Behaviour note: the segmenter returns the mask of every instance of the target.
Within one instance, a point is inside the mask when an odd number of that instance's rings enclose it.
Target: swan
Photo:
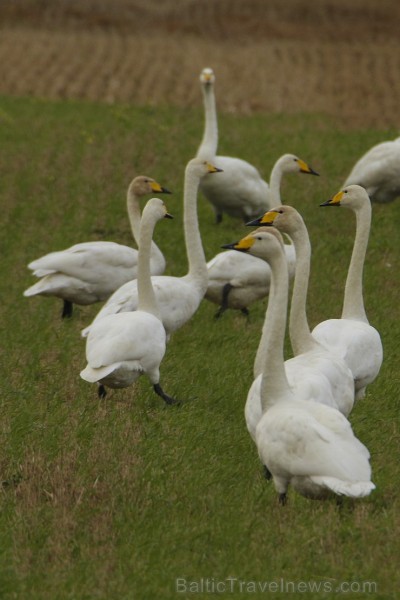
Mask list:
[[[358,184],[365,188],[371,200],[376,202],[383,203],[391,202],[400,195],[400,137],[397,139],[380,143],[374,146],[363,155],[355,164],[342,187],[346,187],[352,184]]]
[[[204,68],[200,75],[200,79],[205,113],[205,126],[202,141],[197,152],[197,157],[209,160],[219,166],[223,170],[223,174],[216,179],[208,176],[204,177],[200,184],[200,190],[214,208],[217,223],[221,223],[224,212],[233,217],[238,217],[245,221],[254,218],[267,210],[269,206],[268,199],[269,186],[262,178],[256,168],[249,163],[239,158],[216,155],[218,143],[218,129],[214,89],[215,76],[213,70],[209,68]]]
[[[322,499],[335,494],[355,497],[367,496],[375,487],[371,480],[371,473],[368,450],[355,436],[347,418],[334,408],[299,397],[297,393],[289,384],[283,356],[288,296],[288,274],[287,263],[281,242],[265,228],[260,228],[240,242],[243,250],[262,257],[270,263],[271,270],[273,297],[271,293],[263,331],[269,331],[262,374],[261,391],[262,415],[256,427],[256,442],[260,459],[271,474],[281,504],[285,505],[289,484],[301,495],[314,499]]]
[[[310,368],[315,369],[321,373],[324,385],[328,380],[330,386],[329,405],[335,407],[347,417],[353,408],[355,389],[352,373],[342,358],[320,343],[311,335],[306,312],[306,303],[310,270],[311,246],[307,229],[303,219],[298,211],[290,206],[282,205],[264,214],[261,218],[252,223],[254,225],[273,226],[282,233],[288,235],[294,244],[297,258],[289,321],[289,330],[291,345],[295,359],[288,360],[285,364],[289,381],[292,386],[296,384],[297,378],[303,379],[303,375]],[[259,346],[254,365],[254,375],[257,379],[261,372],[265,361],[265,344],[262,339]],[[326,403],[326,396],[316,400]]]
[[[341,319],[329,319],[320,323],[313,329],[312,334],[317,341],[339,354],[345,361],[352,372],[355,383],[356,400],[364,397],[367,385],[373,382],[379,373],[383,358],[383,351],[381,339],[377,330],[369,324],[364,307],[362,277],[371,223],[371,205],[369,197],[365,189],[358,185],[349,185],[320,206],[340,206],[351,209],[356,214],[356,234],[349,268],[346,281]]]
[[[73,312],[73,304],[86,305],[105,300],[118,288],[124,283],[137,276],[138,251],[127,246],[107,241],[91,241],[77,244],[65,250],[50,253],[30,263],[27,268],[33,270],[33,274],[42,279],[24,291],[24,296],[28,297],[37,295],[50,296],[55,296],[63,300],[62,318],[71,317]],[[127,209],[134,240],[138,243],[140,219],[140,210],[139,199],[146,195],[154,193],[171,193],[152,178],[144,176],[138,176],[132,180],[128,188],[127,197]],[[165,269],[165,259],[156,244],[152,241],[151,258],[151,274],[162,274]]]
[[[237,309],[248,315],[248,306],[267,295],[269,291],[270,279],[270,268],[266,262],[250,255],[237,253],[233,249],[218,254],[207,263],[209,282],[205,297],[208,300],[220,306],[215,315],[218,319],[228,308]],[[293,154],[285,154],[276,161],[271,172],[270,183],[270,197],[275,205],[281,203],[280,192],[282,176],[289,173],[301,173],[319,175],[304,161]],[[286,243],[285,250],[289,266],[290,277],[293,277],[294,273],[296,258],[294,246]]]
[[[103,398],[106,394],[105,386],[112,388],[127,388],[143,374],[147,375],[155,391],[168,404],[176,403],[175,399],[167,395],[160,386],[160,365],[166,350],[166,334],[160,318],[159,310],[152,285],[150,268],[151,240],[156,223],[163,218],[171,218],[163,202],[157,198],[152,198],[145,206],[140,228],[138,270],[138,307],[137,311],[110,315],[93,326],[87,339],[86,350],[87,366],[79,375],[86,381],[99,384],[98,395]]]
[[[352,374],[344,362],[321,346],[312,338],[308,327],[305,309],[305,300],[309,271],[309,249],[299,248],[299,254],[296,270],[293,293],[292,336],[298,343],[293,347],[298,349],[301,340],[301,350],[292,358],[285,361],[285,371],[290,386],[297,398],[322,403],[338,410],[347,416],[350,412],[354,402],[354,384]],[[262,415],[261,398],[261,387],[262,377],[268,345],[270,322],[266,317],[253,368],[254,381],[249,390],[245,406],[245,417],[247,428],[254,442],[256,438],[256,427]],[[253,245],[253,238],[251,234],[240,241],[230,245],[235,251],[248,252]],[[267,313],[272,311],[276,300],[272,280]],[[271,235],[275,235],[283,245],[283,239],[281,233],[276,229],[269,229]],[[270,219],[265,216],[264,221],[271,223]],[[257,257],[257,251],[253,249],[253,255]]]
[[[184,277],[164,276],[153,276],[152,280],[155,293],[160,309],[161,316],[168,338],[176,330],[184,325],[195,313],[207,289],[208,277],[207,267],[198,224],[197,209],[197,193],[200,179],[207,173],[217,173],[221,170],[203,159],[193,158],[187,165],[185,170],[184,193],[184,228],[186,248],[189,266],[188,272]],[[123,312],[136,310],[138,305],[138,293],[136,280],[132,280],[120,287],[109,299],[99,312],[92,323],[82,331],[82,336],[86,336],[93,325],[108,315]]]

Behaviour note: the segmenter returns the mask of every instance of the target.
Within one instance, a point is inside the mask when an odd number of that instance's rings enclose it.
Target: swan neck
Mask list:
[[[362,320],[368,323],[363,300],[363,269],[368,243],[371,221],[371,207],[370,203],[365,203],[362,207],[355,211],[356,217],[356,234],[350,263],[346,281],[342,314],[342,318],[346,318]]]
[[[158,305],[152,284],[150,266],[151,242],[155,226],[155,220],[149,215],[142,219],[140,229],[139,240],[138,275],[137,279],[138,299],[138,310],[142,310],[151,313],[160,319],[160,314]]]
[[[276,206],[281,204],[281,184],[283,172],[281,165],[278,160],[272,169],[270,177],[270,183],[269,181],[270,189],[272,206]]]
[[[263,413],[278,402],[285,395],[290,394],[290,388],[286,376],[284,362],[284,343],[286,323],[286,317],[288,298],[288,272],[286,259],[283,252],[269,262],[271,269],[271,277],[273,284],[273,296],[269,295],[269,301],[272,305],[265,315],[264,330],[269,331],[268,335],[262,337],[261,342],[266,344],[263,350],[264,358],[264,363],[262,372],[261,401]]]
[[[127,196],[127,208],[128,216],[133,237],[137,245],[139,245],[139,241],[141,220],[141,211],[140,207],[139,196],[135,194],[131,187],[129,186]],[[151,258],[157,261],[160,265],[164,265],[165,270],[165,259],[161,251],[153,240],[151,243]]]
[[[199,184],[199,178],[195,175],[187,168],[185,173],[184,194],[184,231],[189,270],[188,274],[194,281],[198,282],[202,290],[206,291],[208,280],[208,273],[205,256],[202,244],[198,222],[197,205],[197,200]]]
[[[290,339],[294,356],[298,355],[313,349],[317,345],[311,334],[307,318],[306,307],[310,270],[311,250],[311,246],[306,226],[303,222],[291,236],[295,248],[296,256],[296,264],[289,321],[289,331]]]
[[[215,97],[213,85],[204,85],[202,89],[204,108],[204,131],[202,141],[198,149],[197,156],[199,158],[210,160],[212,161],[216,154],[218,145],[218,128]]]

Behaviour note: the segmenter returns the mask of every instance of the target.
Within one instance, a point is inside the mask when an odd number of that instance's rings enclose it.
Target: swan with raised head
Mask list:
[[[371,223],[371,205],[369,197],[365,189],[358,185],[349,185],[320,206],[332,206],[348,208],[356,214],[356,234],[349,268],[346,280],[342,313],[341,319],[329,319],[320,323],[313,329],[312,334],[316,340],[341,356],[351,370],[355,382],[356,400],[364,397],[367,385],[373,382],[379,373],[383,358],[383,351],[381,339],[377,330],[370,325],[365,311],[363,295],[363,271]]]
[[[228,250],[218,254],[207,263],[209,280],[208,286],[205,298],[210,301],[220,306],[215,316],[219,318],[228,308],[240,310],[246,315],[250,305],[256,301],[263,298],[268,294],[270,282],[270,268],[266,262],[250,255],[240,254],[232,250]],[[319,175],[305,161],[292,154],[285,154],[276,161],[271,173],[270,184],[270,198],[276,206],[281,200],[280,194],[282,175],[292,173],[301,173]],[[294,275],[296,256],[294,246],[290,244],[285,244],[285,250],[289,266],[290,278]]]
[[[295,358],[285,362],[285,367],[290,385],[296,387],[298,380],[302,381],[307,370],[314,369],[321,374],[321,389],[324,393],[320,398],[314,394],[315,400],[335,407],[347,417],[354,404],[355,387],[352,373],[342,358],[328,348],[319,343],[311,334],[307,318],[306,305],[310,268],[311,254],[311,245],[307,229],[303,219],[297,210],[290,206],[282,205],[267,212],[259,219],[253,222],[252,225],[273,226],[282,233],[288,235],[294,244],[297,259],[290,311],[289,326],[290,339],[293,352]],[[266,342],[262,339],[259,345],[254,365],[254,377],[258,377],[262,371],[265,360]],[[249,405],[246,409],[252,416],[251,423],[257,418],[256,411],[252,404],[253,398],[249,397]],[[330,387],[330,395],[326,391],[326,381]],[[311,391],[305,390],[308,395],[312,396]],[[259,379],[258,394],[261,384]],[[327,403],[326,398],[331,399]]]
[[[380,203],[386,203],[391,202],[400,196],[400,137],[397,139],[380,143],[374,146],[365,153],[355,164],[342,187],[346,187],[352,184],[357,184],[365,188],[371,200]]]
[[[161,319],[151,280],[150,263],[152,235],[157,222],[164,218],[171,218],[163,202],[157,198],[152,198],[145,206],[140,228],[138,269],[138,309],[134,312],[128,312],[111,315],[100,321],[92,327],[86,343],[86,356],[88,363],[86,367],[80,374],[83,379],[89,382],[99,384],[98,393],[101,398],[106,395],[106,387],[115,388],[127,388],[143,374],[147,375],[156,393],[163,398],[166,403],[171,404],[177,402],[164,392],[160,384],[160,365],[166,350],[166,334]]]
[[[368,450],[355,436],[348,420],[337,409],[299,397],[289,384],[284,361],[284,343],[288,297],[288,268],[282,244],[268,229],[260,228],[240,242],[242,249],[261,257],[269,262],[271,268],[272,288],[263,331],[269,331],[262,374],[261,390],[262,415],[256,427],[256,442],[260,459],[271,474],[282,505],[286,503],[286,496],[289,484],[301,495],[315,499],[322,499],[332,495],[343,495],[356,498],[368,495],[375,487],[371,480],[371,473]]]
[[[188,162],[185,170],[184,193],[184,229],[186,249],[189,266],[188,272],[184,277],[165,276],[154,276],[152,279],[154,290],[158,303],[162,320],[168,336],[183,325],[193,316],[205,294],[208,282],[208,275],[206,262],[199,229],[197,211],[197,196],[200,179],[207,173],[219,173],[220,169],[203,159],[195,158]],[[123,312],[137,310],[138,302],[137,281],[133,280],[120,287],[109,299],[97,315],[91,325],[82,331],[82,335],[86,336],[93,325],[108,315]]]
[[[223,174],[218,178],[204,177],[200,184],[200,190],[214,208],[217,223],[221,222],[224,213],[234,217],[240,218],[245,221],[254,218],[267,210],[269,206],[268,195],[269,188],[268,183],[264,181],[256,168],[244,160],[234,157],[216,155],[218,143],[218,129],[214,88],[215,76],[213,70],[205,67],[200,75],[200,79],[205,113],[205,126],[202,141],[197,152],[197,157],[209,160],[217,165],[223,170]]]
[[[297,343],[297,349],[301,348],[297,355],[285,361],[286,376],[292,390],[296,397],[308,401],[314,401],[335,408],[345,415],[349,414],[354,402],[354,384],[352,374],[344,362],[338,357],[333,356],[316,342],[310,335],[305,310],[305,298],[307,291],[309,264],[308,249],[299,248],[300,254],[299,261],[296,265],[296,272],[293,293],[293,322],[291,334]],[[262,415],[261,398],[261,387],[262,377],[268,345],[270,320],[266,317],[256,356],[253,370],[254,380],[248,394],[245,406],[245,416],[247,429],[255,442],[256,427]],[[234,250],[246,253],[252,248],[253,238],[251,234],[239,242],[230,245]],[[267,314],[272,311],[276,300],[271,279],[271,287],[269,300],[267,308]],[[271,234],[276,236],[284,248],[283,239],[279,230],[265,227]],[[271,217],[266,216],[271,214],[267,212],[263,219],[270,225]],[[258,256],[256,249],[251,254]],[[259,259],[266,260],[261,255]],[[295,318],[300,320],[295,324]]]
[[[105,300],[118,288],[125,282],[137,277],[138,259],[138,251],[125,245],[107,241],[92,241],[77,244],[65,250],[50,253],[32,262],[28,266],[40,280],[24,292],[24,296],[33,296],[38,295],[58,297],[63,300],[63,306],[62,317],[72,317],[73,304],[88,305]],[[140,222],[140,210],[139,199],[146,195],[156,193],[171,193],[152,178],[144,176],[138,176],[132,180],[128,188],[127,197],[127,207],[132,233],[137,244]],[[165,269],[165,259],[158,247],[152,241],[151,256],[151,274],[162,274]]]

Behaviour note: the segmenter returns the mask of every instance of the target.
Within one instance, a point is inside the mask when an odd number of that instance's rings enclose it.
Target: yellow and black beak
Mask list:
[[[171,219],[175,218],[171,215],[171,214],[167,212],[166,214],[165,212],[164,218]]]
[[[341,201],[344,195],[344,191],[340,191],[332,197],[332,198],[325,202],[320,204],[320,206],[340,206]]]
[[[171,194],[171,193],[167,188],[163,187],[158,183],[156,182],[152,182],[151,185],[152,191],[155,193],[162,193]]]
[[[298,163],[300,168],[300,172],[305,174],[309,174],[317,176],[319,176],[319,173],[317,172],[310,166],[304,161],[300,159],[298,159]]]
[[[254,243],[254,238],[252,234],[250,234],[239,241],[230,244],[222,245],[221,248],[227,249],[231,249],[243,252],[248,252],[253,245]]]
[[[250,222],[246,223],[247,226],[273,226],[273,224],[276,218],[280,213],[276,211],[272,210],[271,211],[267,211],[263,216],[257,219]]]
[[[223,169],[218,168],[212,164],[208,162],[206,162],[207,167],[208,171],[208,173],[212,173],[223,172]]]

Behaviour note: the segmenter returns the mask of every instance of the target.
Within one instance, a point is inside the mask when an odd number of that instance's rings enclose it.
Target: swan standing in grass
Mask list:
[[[367,193],[364,188],[358,185],[349,185],[326,202],[320,206],[340,206],[348,208],[356,214],[356,234],[350,264],[346,281],[341,319],[331,319],[321,322],[313,329],[312,334],[317,341],[339,354],[345,361],[352,372],[355,383],[356,400],[364,397],[367,385],[373,382],[379,373],[383,358],[382,343],[378,331],[369,324],[364,307],[362,277],[371,223],[371,204]]]
[[[221,222],[224,213],[234,217],[238,217],[245,221],[254,218],[267,210],[269,206],[268,197],[269,186],[261,177],[257,169],[249,163],[239,158],[224,156],[216,156],[218,143],[218,129],[214,89],[215,76],[212,69],[204,68],[200,76],[205,112],[205,126],[203,138],[197,152],[197,157],[209,160],[217,165],[223,170],[223,174],[217,178],[205,176],[200,184],[200,190],[212,205],[214,209],[217,223]]]
[[[140,229],[138,271],[138,310],[132,312],[110,315],[93,326],[87,339],[86,354],[88,364],[80,375],[86,381],[99,384],[98,392],[100,397],[104,397],[106,393],[105,386],[112,388],[124,388],[129,386],[143,374],[147,375],[156,393],[163,398],[166,403],[171,404],[177,402],[164,392],[159,384],[160,376],[159,368],[166,350],[166,333],[160,318],[159,310],[152,285],[150,268],[151,242],[154,229],[157,222],[164,218],[171,218],[163,202],[157,198],[150,199],[144,209]]]
[[[350,413],[354,404],[355,387],[352,373],[342,358],[321,344],[311,335],[306,312],[306,304],[310,269],[311,251],[311,246],[306,225],[297,210],[290,206],[283,205],[269,211],[259,219],[252,223],[254,225],[273,226],[281,232],[289,236],[294,245],[297,258],[289,322],[289,332],[294,358],[285,362],[286,373],[292,388],[304,387],[304,380],[307,373],[311,374],[311,378],[306,378],[309,384],[313,380],[316,385],[320,376],[320,395],[305,387],[303,391],[310,397],[318,401],[336,408],[346,416]],[[260,395],[261,377],[253,390],[257,393],[250,397],[246,410],[248,414],[248,421],[252,424],[254,432],[254,424],[261,415],[261,403],[254,404],[255,396]],[[267,346],[265,338],[269,334],[266,330],[260,342],[254,365],[254,375],[256,379],[261,374],[265,361],[265,354]],[[260,412],[255,412],[258,407]]]
[[[197,211],[197,198],[199,181],[207,173],[219,173],[220,169],[202,159],[196,158],[189,161],[185,171],[184,194],[184,228],[186,249],[189,266],[188,272],[184,277],[164,276],[154,276],[152,280],[155,293],[160,310],[161,318],[168,336],[173,332],[184,325],[195,313],[206,291],[208,282],[208,275],[206,262],[199,229]],[[86,336],[94,324],[111,314],[137,310],[138,302],[138,293],[136,279],[125,284],[114,293],[99,312],[92,324],[82,331],[82,335]]]
[[[355,436],[348,420],[338,410],[317,402],[306,401],[290,387],[287,377],[283,355],[288,297],[288,276],[287,263],[281,242],[265,228],[260,228],[239,243],[250,252],[262,257],[270,263],[272,273],[273,299],[270,293],[269,302],[273,304],[268,307],[264,331],[269,331],[261,384],[262,415],[256,427],[256,442],[260,458],[272,476],[281,504],[285,504],[289,485],[305,497],[316,499],[321,499],[334,494],[355,497],[367,496],[375,487],[371,480],[371,473],[368,450]]]
[[[219,253],[207,263],[209,280],[205,298],[210,301],[220,306],[215,316],[219,318],[228,308],[241,310],[244,314],[248,314],[248,307],[256,301],[265,297],[269,293],[270,279],[270,268],[266,262],[250,255],[240,254],[232,250]],[[306,162],[292,154],[285,154],[276,161],[271,173],[270,184],[270,197],[275,206],[281,202],[280,195],[281,182],[283,174],[300,173],[319,175]],[[285,244],[285,251],[289,266],[289,275],[293,278],[296,260],[294,245]]]
[[[371,200],[380,203],[384,203],[391,202],[400,195],[400,138],[380,143],[374,146],[364,155],[357,161],[342,187],[346,187],[352,184],[358,184],[365,188]]]
[[[354,403],[354,384],[352,374],[342,359],[329,352],[312,338],[307,321],[305,307],[309,273],[310,255],[309,243],[299,244],[295,235],[297,258],[291,315],[291,339],[295,356],[285,361],[286,376],[293,393],[302,400],[318,402],[336,409],[348,416]],[[262,415],[261,398],[261,389],[262,375],[268,350],[268,343],[270,332],[270,320],[266,317],[254,364],[254,380],[248,394],[245,409],[245,417],[248,430],[255,442],[256,427]],[[258,257],[257,248],[252,250],[254,239],[251,234],[232,246],[236,251],[251,252]],[[267,314],[271,313],[277,300],[275,291],[271,285]],[[262,220],[271,225],[274,213],[272,211],[265,214]],[[278,229],[269,229],[270,234],[275,235],[283,245],[283,239]]]
[[[32,262],[28,266],[40,280],[24,292],[24,296],[42,295],[47,296],[55,296],[63,300],[63,306],[62,317],[72,317],[73,304],[86,305],[105,300],[118,288],[125,282],[137,277],[138,250],[127,246],[107,241],[93,241],[74,245],[66,250],[50,253]],[[154,193],[171,193],[153,179],[145,176],[137,176],[130,184],[127,195],[127,209],[133,236],[137,244],[140,224],[140,210],[139,199],[146,195]],[[159,249],[153,241],[151,251],[151,274],[162,274],[165,269],[165,259]]]

